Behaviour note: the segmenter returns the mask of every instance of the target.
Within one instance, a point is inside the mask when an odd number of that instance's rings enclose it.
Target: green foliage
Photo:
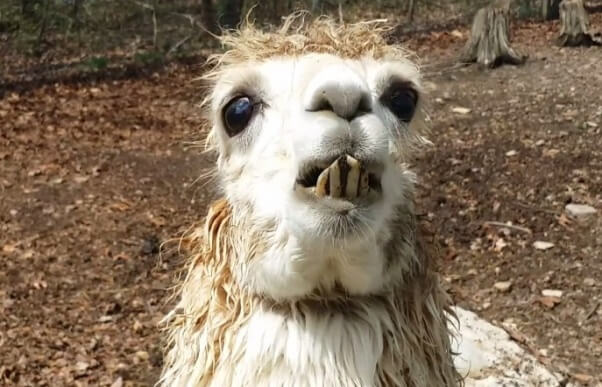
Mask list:
[[[165,60],[165,56],[162,52],[156,51],[147,51],[143,52],[139,52],[135,54],[134,59],[136,63],[147,66],[154,66],[162,64]]]
[[[519,19],[528,19],[535,18],[539,16],[539,9],[538,5],[535,1],[531,0],[520,0],[518,3],[518,7],[517,11]]]
[[[96,56],[90,58],[84,62],[84,66],[94,71],[97,71],[102,70],[108,67],[109,62],[108,58],[107,58],[103,56]]]

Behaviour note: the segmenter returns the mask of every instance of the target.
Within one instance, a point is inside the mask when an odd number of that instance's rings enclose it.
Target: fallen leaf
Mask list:
[[[3,252],[7,254],[11,254],[12,253],[16,250],[16,246],[12,244],[5,244],[2,249]]]
[[[498,238],[495,243],[494,246],[494,251],[499,252],[503,250],[503,248],[507,246],[507,244],[503,238]]]
[[[123,387],[124,383],[123,384],[123,379],[122,377],[118,377],[111,385],[111,387]]]
[[[554,245],[554,244],[550,242],[542,241],[536,241],[533,243],[533,247],[538,250],[547,250],[555,246]]]
[[[501,282],[497,282],[494,284],[494,288],[499,291],[504,293],[510,291],[510,290],[512,286],[512,282],[510,281],[499,281]]]
[[[589,383],[593,381],[593,376],[588,374],[578,373],[576,373],[572,375],[574,379],[575,379],[580,382],[585,384]]]
[[[561,298],[563,294],[563,292],[562,290],[550,289],[545,289],[541,291],[542,296],[546,297]]]
[[[453,109],[452,107],[452,112],[463,115],[469,114],[471,111],[471,109],[463,107],[454,107]]]
[[[536,301],[547,307],[547,308],[552,309],[561,302],[561,298],[555,297],[547,296],[537,297]]]
[[[130,209],[130,205],[128,203],[122,202],[116,202],[109,205],[109,209],[113,211],[125,212],[126,211]]]
[[[78,371],[83,371],[87,370],[90,366],[87,362],[80,361],[76,363],[74,368]]]
[[[74,182],[79,183],[79,184],[87,182],[89,179],[89,177],[87,176],[78,175],[73,177]]]
[[[163,227],[167,222],[167,221],[164,217],[160,216],[156,216],[150,213],[150,212],[146,214],[150,222],[156,227]]]
[[[452,30],[450,34],[455,37],[459,39],[464,39],[464,34],[461,32],[457,30]]]

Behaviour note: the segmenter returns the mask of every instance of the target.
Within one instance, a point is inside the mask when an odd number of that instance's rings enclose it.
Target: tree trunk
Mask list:
[[[81,8],[83,0],[74,0],[72,5],[70,17],[77,21],[79,16],[79,12]]]
[[[312,14],[314,15],[318,15],[321,13],[322,9],[322,5],[321,0],[312,0],[311,11]]]
[[[242,6],[245,17],[251,10],[251,19],[256,21],[260,24],[265,24],[280,25],[281,10],[282,4],[288,2],[280,2],[277,0],[270,1],[266,0],[246,0]]]
[[[221,25],[225,28],[229,29],[237,27],[241,20],[241,15],[243,4],[243,0],[220,0],[218,3],[218,7],[220,15],[219,21]]]
[[[44,40],[48,22],[48,16],[49,12],[50,0],[46,0],[44,4],[43,14],[42,15],[42,19],[38,36],[37,45],[36,51],[39,51],[41,49],[41,45]]]
[[[560,0],[542,0],[542,16],[543,20],[554,20],[559,18],[559,8]]]
[[[558,44],[562,46],[577,46],[584,45],[589,46],[602,44],[602,41],[599,36],[590,33],[589,28],[589,20],[588,15],[584,8],[582,0],[563,0],[560,5],[560,16],[561,26],[560,35],[558,39]]]
[[[490,68],[496,67],[505,63],[517,65],[524,63],[527,57],[518,53],[510,47],[509,40],[509,18],[510,0],[498,0],[489,6],[481,9],[475,15],[471,31],[471,35],[465,47],[461,56],[461,61],[467,63],[477,63]]]
[[[412,23],[414,18],[415,10],[415,0],[409,0],[407,16],[409,24],[410,23]]]
[[[216,14],[213,2],[213,0],[202,0],[201,4],[202,8],[202,21],[204,26],[209,32],[214,33],[217,31],[218,27]]]
[[[22,0],[21,3],[21,12],[23,16],[28,17],[32,17],[34,14],[34,6],[36,1],[34,0]]]

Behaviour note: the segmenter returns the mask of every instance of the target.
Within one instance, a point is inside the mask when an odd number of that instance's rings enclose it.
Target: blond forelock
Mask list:
[[[208,62],[212,68],[202,77],[209,80],[215,80],[226,68],[243,64],[249,62],[259,62],[276,57],[296,57],[312,53],[321,53],[335,55],[342,58],[356,59],[364,57],[371,57],[375,59],[394,60],[401,60],[409,58],[409,52],[398,45],[388,43],[387,36],[391,29],[383,19],[351,24],[340,24],[328,17],[320,17],[310,21],[307,12],[298,12],[292,14],[284,19],[282,26],[271,31],[262,30],[249,21],[245,22],[239,29],[235,30],[224,31],[219,39],[225,51],[211,56]]]

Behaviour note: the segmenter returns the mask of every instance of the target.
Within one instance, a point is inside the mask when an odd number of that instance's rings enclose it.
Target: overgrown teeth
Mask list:
[[[321,172],[317,180],[314,192],[317,197],[322,198],[328,196],[335,198],[345,198],[351,200],[368,194],[370,189],[369,186],[369,177],[367,172],[362,168],[362,164],[356,159],[348,155],[342,155],[328,167]]]

